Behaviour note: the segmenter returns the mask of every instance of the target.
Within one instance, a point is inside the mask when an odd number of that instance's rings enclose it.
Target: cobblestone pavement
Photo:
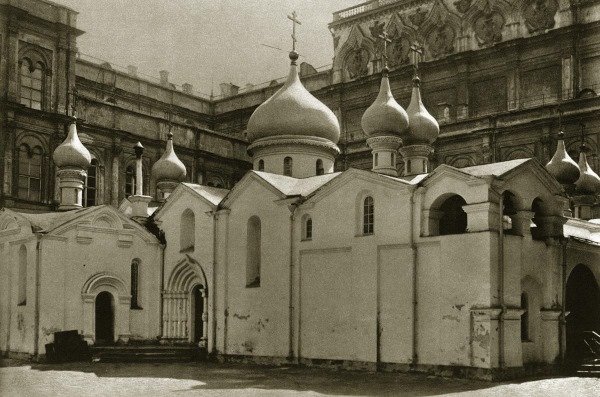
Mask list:
[[[600,396],[600,379],[569,377],[531,380],[509,383],[492,383],[469,380],[449,379],[410,374],[352,372],[303,368],[270,367],[207,363],[149,364],[81,363],[57,364],[38,364],[6,359],[0,361],[0,395],[13,397],[28,396],[163,396],[167,395],[190,396],[448,396],[456,397],[555,396]]]

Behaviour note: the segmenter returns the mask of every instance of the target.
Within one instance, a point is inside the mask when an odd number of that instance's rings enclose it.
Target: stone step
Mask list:
[[[99,347],[90,347],[93,362],[185,362],[205,359],[206,355],[205,349],[189,346],[182,347],[176,346],[103,346]]]

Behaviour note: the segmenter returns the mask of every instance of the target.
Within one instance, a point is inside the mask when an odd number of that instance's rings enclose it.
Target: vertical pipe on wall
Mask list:
[[[567,254],[568,238],[562,237],[560,241],[562,248],[562,264],[561,287],[561,311],[559,323],[559,355],[561,364],[564,364],[566,355],[565,353],[566,347],[566,290],[567,264]]]
[[[40,279],[41,267],[40,269],[41,261],[41,257],[42,251],[41,246],[42,234],[36,234],[37,239],[36,246],[35,271],[35,290],[34,313],[34,357],[37,357],[39,352],[39,339],[40,303],[40,285],[41,287]]]
[[[289,264],[289,326],[289,346],[288,359],[291,360],[294,358],[294,349],[293,347],[294,331],[293,323],[294,313],[293,297],[294,293],[293,283],[294,263],[294,228],[295,212],[297,208],[297,203],[293,203],[288,207],[291,213],[290,214],[290,241]]]
[[[417,274],[418,268],[417,264],[418,260],[418,255],[417,246],[415,243],[415,232],[420,235],[419,230],[415,231],[415,225],[418,225],[415,221],[415,216],[422,213],[422,208],[418,211],[414,211],[417,204],[416,195],[419,194],[419,204],[422,206],[422,195],[424,191],[422,187],[420,187],[412,191],[410,202],[410,209],[409,244],[411,248],[412,260],[412,266],[413,278],[412,282],[413,286],[413,297],[412,314],[413,318],[412,343],[412,365],[416,366],[418,362],[418,278]]]
[[[503,369],[505,365],[504,344],[504,317],[506,309],[504,299],[504,241],[503,222],[504,200],[502,195],[500,195],[499,206],[498,243],[498,295],[500,310],[498,321],[499,323],[498,331],[499,355],[499,367]]]

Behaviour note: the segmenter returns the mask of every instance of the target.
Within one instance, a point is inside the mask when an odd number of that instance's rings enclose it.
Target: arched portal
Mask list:
[[[162,338],[177,343],[185,342],[194,343],[204,347],[208,339],[208,314],[209,310],[208,301],[207,279],[201,265],[188,255],[174,267],[168,280],[163,297],[163,327]]]
[[[595,331],[600,333],[600,289],[593,273],[587,266],[580,264],[573,269],[568,278],[566,288],[566,310],[570,313],[567,318],[567,357],[571,360],[577,360],[583,357],[586,353],[587,349],[584,340],[584,333],[587,331]]]
[[[95,306],[95,332],[96,344],[114,343],[114,297],[110,292],[104,291],[96,295]]]
[[[205,315],[204,308],[204,289],[202,285],[197,285],[192,289],[191,306],[191,316],[192,322],[193,336],[192,343],[198,343],[202,341],[204,336],[204,324],[203,324]]]

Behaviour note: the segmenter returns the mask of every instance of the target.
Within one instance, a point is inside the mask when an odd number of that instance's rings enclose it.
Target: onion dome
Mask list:
[[[91,156],[89,152],[81,142],[78,137],[75,118],[70,125],[68,134],[64,142],[59,145],[55,150],[53,154],[53,160],[57,167],[62,168],[76,168],[86,170],[90,166],[91,160]]]
[[[428,112],[422,103],[420,89],[420,80],[418,76],[413,77],[413,85],[411,101],[407,109],[407,112],[409,120],[409,127],[406,136],[404,138],[405,144],[432,144],[437,138],[440,130],[439,125],[435,118]]]
[[[185,177],[187,172],[184,164],[180,161],[175,153],[173,146],[173,134],[169,132],[165,151],[159,160],[152,166],[152,174],[156,181],[182,181]]]
[[[291,64],[289,74],[285,84],[271,97],[257,108],[249,119],[247,126],[248,139],[251,143],[259,139],[274,137],[282,135],[305,137],[319,137],[337,143],[340,135],[340,128],[337,118],[331,110],[306,90],[299,79],[296,64],[299,55],[294,50],[290,54]]]
[[[557,149],[549,163],[546,166],[547,171],[561,184],[565,184],[566,185],[575,183],[578,179],[580,175],[580,168],[574,160],[570,157],[566,151],[564,143],[564,132],[560,131],[558,137]]]
[[[383,71],[382,76],[379,93],[375,100],[365,112],[362,117],[361,124],[364,131],[367,136],[394,135],[401,135],[407,130],[409,123],[407,112],[397,103],[392,94],[389,83],[389,71],[386,66]]]
[[[581,171],[581,174],[579,178],[575,183],[577,191],[587,194],[592,194],[592,195],[600,193],[600,178],[592,169],[589,165],[585,151],[585,144],[581,145],[581,150],[579,160],[579,167]]]

